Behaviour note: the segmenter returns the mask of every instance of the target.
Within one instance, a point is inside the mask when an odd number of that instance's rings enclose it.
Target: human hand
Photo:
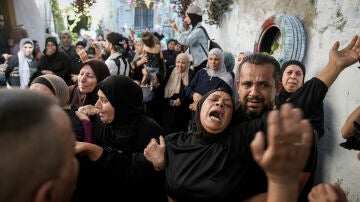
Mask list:
[[[343,191],[338,183],[335,183],[334,185],[326,183],[322,183],[324,184],[320,184],[312,188],[311,192],[308,194],[308,198],[310,202],[347,202],[347,199],[344,191]]]
[[[312,127],[308,120],[303,120],[301,110],[299,109],[292,108],[290,104],[284,104],[281,108],[280,112],[278,111],[273,111],[269,113],[267,120],[268,142],[266,150],[265,149],[265,140],[262,132],[258,132],[251,144],[251,149],[255,160],[264,170],[268,178],[269,182],[285,185],[290,184],[297,184],[300,174],[304,167],[307,161],[312,143]]]
[[[5,54],[2,54],[5,60],[9,60],[12,55],[4,53]]]
[[[189,105],[189,109],[192,111],[196,111],[197,103],[198,102],[194,103],[196,102],[192,103]]]
[[[177,98],[175,101],[173,106],[179,107],[180,105],[181,107],[181,102],[180,98]]]
[[[340,41],[335,42],[335,43],[332,47],[329,54],[329,63],[334,65],[339,68],[343,69],[353,64],[359,60],[360,56],[360,38],[356,35],[355,35],[350,42],[344,49],[338,50],[340,45]]]
[[[77,111],[75,111],[75,113],[80,120],[90,120],[88,116],[85,114],[81,112]]]
[[[80,59],[83,63],[87,61],[89,58],[88,54],[86,53],[85,49],[81,49],[83,50],[80,50],[78,56],[79,54]]]
[[[87,105],[79,107],[78,111],[86,115],[87,116],[91,116],[99,113],[98,109],[95,106],[91,105]]]
[[[101,156],[103,152],[103,148],[97,145],[91,143],[83,142],[78,142],[77,140],[75,147],[75,153],[78,155],[86,156],[92,161],[97,161]]]
[[[172,28],[174,32],[177,32],[178,30],[177,26],[174,20],[170,19],[169,22],[169,23]]]
[[[74,74],[71,74],[71,79],[75,84],[78,80],[78,75]]]
[[[161,135],[159,138],[159,141],[160,139],[159,144],[156,139],[152,138],[150,142],[144,150],[144,155],[147,160],[152,163],[155,169],[155,170],[159,171],[164,169],[165,165],[165,161],[164,157],[165,153],[165,142],[163,137]]]
[[[202,95],[196,92],[193,94],[193,101],[197,103],[202,97]]]

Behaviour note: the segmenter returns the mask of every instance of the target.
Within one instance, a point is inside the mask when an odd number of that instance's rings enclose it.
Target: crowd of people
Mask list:
[[[55,37],[47,37],[44,51],[39,50],[39,44],[27,36],[26,30],[20,29],[18,36],[22,36],[11,49],[3,31],[4,17],[0,12],[0,62],[2,66],[0,77],[0,154],[2,158],[0,169],[4,177],[0,181],[0,201],[109,201],[122,198],[134,201],[255,201],[347,201],[345,193],[338,184],[313,184],[318,157],[317,148],[318,141],[324,134],[324,113],[323,102],[328,90],[342,71],[360,59],[360,39],[356,34],[345,48],[339,50],[340,43],[336,41],[330,51],[328,64],[314,77],[305,82],[306,67],[301,61],[290,60],[281,65],[273,56],[241,50],[236,62],[232,54],[218,48],[206,49],[208,41],[207,34],[201,27],[203,13],[200,7],[192,5],[187,9],[185,21],[190,27],[189,31],[180,32],[175,22],[170,22],[176,38],[167,40],[167,47],[164,51],[160,43],[161,34],[147,30],[141,33],[141,38],[134,38],[114,32],[100,33],[96,39],[80,40],[74,45],[71,33],[65,31],[61,34],[59,43]],[[346,120],[341,132],[344,138],[351,140],[360,130],[360,107]],[[348,143],[347,148],[355,145]]]

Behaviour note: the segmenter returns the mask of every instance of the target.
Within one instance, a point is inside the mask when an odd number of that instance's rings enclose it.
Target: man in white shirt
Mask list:
[[[122,53],[125,51],[123,46],[124,42],[123,43],[124,38],[121,34],[113,32],[112,32],[107,35],[107,38],[105,44],[106,52],[110,55],[106,61],[105,62],[107,66],[109,69],[111,75],[122,75],[129,76],[129,73],[130,67],[128,62]]]

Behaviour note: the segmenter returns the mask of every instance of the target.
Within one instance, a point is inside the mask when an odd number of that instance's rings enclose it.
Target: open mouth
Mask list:
[[[217,111],[211,111],[209,115],[210,119],[218,121],[221,121],[222,118],[220,113]]]

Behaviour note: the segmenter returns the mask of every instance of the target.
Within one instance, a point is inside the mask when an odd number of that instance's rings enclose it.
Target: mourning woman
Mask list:
[[[101,61],[93,59],[94,60],[89,60],[82,64],[79,75],[78,74],[78,79],[77,83],[69,87],[70,93],[70,98],[69,103],[75,106],[95,105],[97,98],[97,90],[98,92],[97,84],[103,80],[108,76],[110,76],[109,70],[105,63]]]
[[[180,131],[187,131],[189,122],[191,118],[191,113],[188,107],[190,103],[188,99],[185,94],[185,89],[188,85],[191,80],[193,73],[189,68],[190,62],[188,55],[184,53],[180,53],[176,58],[175,66],[172,70],[169,78],[166,84],[164,92],[163,125],[164,130],[166,135],[167,134]]]
[[[77,201],[85,201],[89,199],[103,201],[111,201],[111,199],[127,199],[131,201],[166,201],[166,196],[164,192],[164,172],[156,172],[152,164],[145,159],[143,152],[148,142],[153,138],[158,138],[163,132],[162,128],[152,119],[144,115],[142,92],[141,88],[130,78],[126,76],[117,75],[108,77],[99,84],[98,94],[99,98],[95,105],[98,114],[92,117],[94,129],[94,144],[86,143],[77,143],[77,154],[87,155],[97,170],[93,175],[88,176],[87,181],[84,185],[82,197],[87,197]],[[84,106],[78,110],[87,114],[88,106]]]
[[[92,142],[92,126],[90,121],[88,117],[79,112],[77,112],[71,109],[68,103],[69,98],[69,94],[68,87],[64,80],[58,76],[54,75],[43,75],[34,79],[30,85],[29,89],[33,91],[37,91],[45,94],[56,101],[59,105],[68,115],[71,121],[73,131],[75,135],[77,141],[81,141]]]
[[[48,37],[46,40],[45,44],[46,48],[43,52],[44,54],[45,55],[41,57],[38,67],[36,71],[32,76],[30,80],[31,81],[37,77],[38,76],[46,74],[54,74],[62,78],[68,85],[72,83],[71,81],[70,74],[70,65],[71,61],[70,59],[66,54],[59,51],[59,46],[57,41],[56,38],[52,37]]]
[[[260,130],[265,131],[265,117],[249,123],[233,126],[232,121],[234,106],[230,92],[216,89],[205,94],[198,103],[195,118],[195,126],[193,131],[188,133],[184,132],[175,133],[165,136],[165,146],[166,144],[164,164],[154,162],[154,166],[158,169],[164,168],[166,176],[166,187],[168,196],[177,202],[186,201],[241,201],[261,193],[266,192],[266,184],[260,189],[258,185],[254,188],[259,179],[266,179],[260,168],[257,168],[256,164],[252,159],[249,147],[250,143],[256,132]],[[152,140],[146,150],[144,151],[146,158],[153,162],[149,157],[149,153],[152,153],[152,145],[159,144]],[[250,171],[253,177],[248,179]]]
[[[6,80],[8,81],[11,86],[17,86],[23,88],[27,88],[31,74],[31,72],[30,68],[37,68],[33,66],[36,65],[32,54],[34,47],[33,41],[32,40],[28,38],[23,38],[25,39],[21,39],[19,46],[20,48],[19,52],[15,55],[11,57],[10,58],[5,73]]]

